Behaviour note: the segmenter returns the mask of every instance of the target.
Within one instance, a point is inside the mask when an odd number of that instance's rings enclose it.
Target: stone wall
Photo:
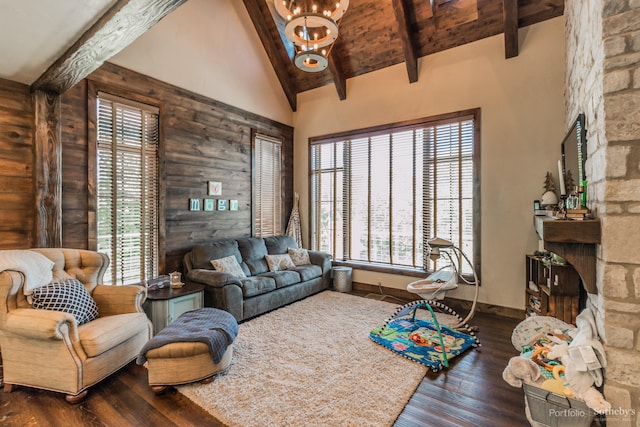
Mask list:
[[[572,122],[580,111],[586,114],[588,149],[587,174],[589,206],[602,222],[602,243],[598,249],[597,272],[598,295],[590,295],[590,307],[595,311],[600,335],[605,343],[608,362],[604,390],[606,399],[613,405],[612,413],[607,414],[607,426],[619,426],[640,427],[640,0],[567,0],[565,8],[567,47],[567,72],[566,83],[567,123]]]

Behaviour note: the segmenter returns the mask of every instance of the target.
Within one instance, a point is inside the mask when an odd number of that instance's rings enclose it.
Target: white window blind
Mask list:
[[[129,284],[158,276],[158,163],[159,117],[157,108],[123,99],[104,93],[99,93],[97,100],[97,215],[97,250],[109,255],[111,262],[105,276],[105,283],[116,284]]]
[[[424,252],[427,240],[437,236],[451,241],[469,256],[479,260],[479,216],[473,213],[479,211],[479,187],[475,171],[479,156],[475,139],[477,122],[472,114],[460,118],[433,120],[425,119],[416,124],[392,126],[388,129],[365,130],[324,138],[313,138],[310,147],[311,248],[329,252],[338,260],[404,268],[429,270],[435,268]]]
[[[254,139],[254,196],[255,218],[255,236],[269,236],[282,234],[282,196],[281,192],[282,186],[281,182],[282,158],[282,140],[255,132]]]

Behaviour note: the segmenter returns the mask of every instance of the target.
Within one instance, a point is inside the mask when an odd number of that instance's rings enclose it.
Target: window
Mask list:
[[[282,179],[281,175],[282,165],[282,140],[255,132],[253,140],[254,169],[254,201],[255,211],[254,216],[256,236],[269,236],[282,234]]]
[[[97,250],[109,255],[111,262],[104,278],[106,284],[130,284],[158,276],[158,238],[159,234],[158,217],[158,164],[159,118],[157,108],[100,92],[97,99],[96,190],[96,236]]]
[[[390,268],[409,270],[430,271],[438,266],[428,259],[425,249],[427,240],[437,236],[451,241],[472,259],[477,268],[479,264],[480,233],[479,136],[479,109],[399,124],[310,139],[311,248],[330,252],[336,260]],[[470,266],[464,265],[463,272],[470,272]]]

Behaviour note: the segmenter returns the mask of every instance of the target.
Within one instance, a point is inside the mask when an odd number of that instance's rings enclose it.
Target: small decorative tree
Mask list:
[[[540,200],[542,207],[547,208],[557,205],[558,201],[558,198],[555,192],[555,185],[554,181],[553,176],[549,171],[546,174],[544,185],[544,192],[542,195]]]
[[[553,175],[549,172],[547,172],[546,175],[544,185],[544,192],[549,192],[547,191],[555,192],[555,184],[553,179]]]
[[[567,170],[565,176],[565,183],[568,194],[574,193],[575,191],[575,183],[572,174],[571,170]]]

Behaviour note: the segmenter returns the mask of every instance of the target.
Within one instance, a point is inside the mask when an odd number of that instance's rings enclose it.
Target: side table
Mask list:
[[[174,289],[170,287],[154,290],[148,290],[147,299],[144,304],[144,310],[151,321],[153,325],[153,331],[154,335],[171,323],[185,312],[203,307],[204,293],[204,286],[195,284],[187,284],[182,287]]]

